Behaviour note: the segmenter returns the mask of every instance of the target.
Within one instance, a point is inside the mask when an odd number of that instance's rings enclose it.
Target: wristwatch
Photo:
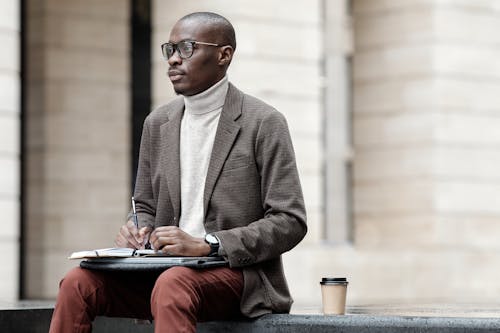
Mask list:
[[[218,238],[214,235],[209,233],[210,234],[206,234],[205,238],[205,242],[210,246],[210,252],[208,256],[218,256],[219,244],[220,246]]]

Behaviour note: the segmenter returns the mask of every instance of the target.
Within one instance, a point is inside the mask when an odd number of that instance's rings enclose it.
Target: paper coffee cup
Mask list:
[[[322,294],[323,313],[327,315],[341,315],[345,314],[346,295],[347,287],[348,283],[346,278],[322,278],[322,281],[320,282]]]

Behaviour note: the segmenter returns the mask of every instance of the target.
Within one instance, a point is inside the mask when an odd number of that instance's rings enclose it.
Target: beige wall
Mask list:
[[[18,297],[19,265],[18,261],[20,221],[19,217],[20,191],[20,164],[19,160],[20,146],[20,95],[20,68],[19,59],[20,37],[19,0],[3,0],[1,4],[0,19],[0,44],[2,48],[0,55],[0,210],[2,214],[2,221],[0,231],[0,252],[5,254],[3,263],[0,267],[0,275],[2,279],[0,286],[0,300],[12,300]]]
[[[26,202],[27,212],[26,295],[32,298],[53,297],[56,293],[59,280],[69,268],[78,264],[65,259],[74,250],[111,246],[119,227],[124,221],[129,208],[130,184],[130,153],[129,22],[128,1],[89,1],[83,0],[61,1],[34,1],[27,1],[28,43],[27,88],[27,149]]]
[[[491,34],[500,23],[499,7],[492,2],[440,1],[411,1],[353,0],[354,27],[353,118],[354,152],[354,242],[350,245],[302,244],[288,259],[301,265],[288,265],[297,307],[310,306],[317,309],[320,301],[318,278],[328,275],[344,275],[350,278],[349,303],[423,302],[432,301],[462,302],[495,300],[500,292],[500,284],[497,279],[500,260],[499,244],[496,240],[499,230],[497,169],[499,161],[497,129],[499,97],[498,37]],[[300,283],[293,276],[301,276]]]
[[[441,1],[435,12],[436,38],[439,42],[434,52],[435,81],[437,92],[435,103],[439,111],[435,120],[436,125],[434,135],[436,142],[435,176],[438,183],[436,190],[435,205],[438,217],[436,229],[436,237],[442,244],[451,249],[478,253],[500,264],[500,243],[497,238],[500,233],[500,163],[500,46],[500,36],[490,32],[500,30],[500,3],[480,1],[472,3],[465,1]],[[494,282],[494,276],[485,278],[485,282]]]
[[[285,268],[297,311],[306,306],[317,310],[320,302],[319,279],[323,276],[346,276],[350,279],[348,304],[397,301],[463,301],[496,299],[500,291],[499,273],[500,191],[499,115],[500,95],[500,37],[490,32],[500,29],[500,6],[494,1],[436,0],[352,0],[354,49],[353,95],[354,243],[325,243],[324,223],[337,223],[325,218],[323,164],[329,158],[324,156],[323,136],[324,112],[336,112],[335,100],[327,109],[322,92],[332,88],[339,74],[322,67],[333,52],[345,50],[341,24],[334,8],[343,8],[344,0],[250,1],[153,1],[153,105],[163,104],[174,96],[158,46],[168,38],[170,28],[179,17],[192,11],[213,10],[229,18],[237,30],[238,48],[228,76],[239,88],[277,107],[289,119],[309,216],[309,234],[297,248],[285,255]],[[28,55],[27,156],[28,170],[26,184],[28,241],[27,292],[30,297],[54,297],[59,278],[74,264],[64,258],[74,249],[109,246],[129,205],[129,14],[128,1],[41,1],[28,0],[29,51]],[[3,246],[17,247],[18,191],[15,184],[18,170],[18,108],[17,99],[18,68],[16,51],[0,55],[0,86],[15,90],[0,89],[0,126],[13,144],[0,147],[0,167],[15,176],[0,180],[6,184],[0,203],[12,211],[12,228],[0,235]],[[0,38],[17,44],[18,22],[9,15],[0,24]],[[17,259],[2,270],[17,271]],[[325,205],[346,199],[334,194]],[[19,9],[16,1],[7,2],[14,13]],[[11,289],[0,295],[13,295]]]
[[[356,97],[356,115],[358,130],[358,153],[357,191],[363,194],[361,204],[372,205],[359,214],[380,216],[378,232],[382,234],[393,229],[392,243],[446,246],[450,250],[467,251],[479,248],[499,249],[491,238],[499,228],[495,222],[500,216],[496,170],[500,164],[498,148],[499,135],[497,130],[500,80],[498,37],[488,33],[500,26],[500,11],[493,3],[456,1],[415,2],[394,6],[388,1],[359,1],[357,8]],[[378,193],[384,193],[392,204],[384,207],[374,199],[384,200]],[[412,215],[415,221],[402,219],[401,213],[406,218]]]
[[[295,268],[291,275],[301,276],[304,283],[295,285],[297,305],[319,306],[318,278],[327,275],[346,275],[350,278],[349,299],[350,304],[375,302],[408,301],[412,302],[439,301],[457,302],[494,300],[500,292],[500,284],[496,278],[500,261],[499,245],[495,240],[499,232],[498,193],[500,189],[496,172],[499,162],[497,126],[500,84],[498,61],[498,37],[491,34],[500,24],[499,7],[492,2],[442,1],[413,1],[353,0],[354,29],[353,116],[354,152],[354,243],[350,245],[332,245],[302,246],[293,255],[301,265]]]

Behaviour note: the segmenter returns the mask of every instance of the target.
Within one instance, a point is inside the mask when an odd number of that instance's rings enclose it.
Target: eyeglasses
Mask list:
[[[190,40],[186,40],[176,43],[172,43],[168,42],[161,45],[162,53],[165,60],[170,59],[176,51],[177,51],[181,59],[186,59],[191,57],[194,51],[194,45],[196,44],[212,46],[220,46],[219,44],[203,42],[194,41]]]

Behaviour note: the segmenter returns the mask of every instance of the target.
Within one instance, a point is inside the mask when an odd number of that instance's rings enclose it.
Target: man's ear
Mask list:
[[[228,66],[230,63],[231,62],[234,51],[233,47],[229,45],[225,45],[227,46],[223,46],[220,48],[219,57],[219,65]]]

